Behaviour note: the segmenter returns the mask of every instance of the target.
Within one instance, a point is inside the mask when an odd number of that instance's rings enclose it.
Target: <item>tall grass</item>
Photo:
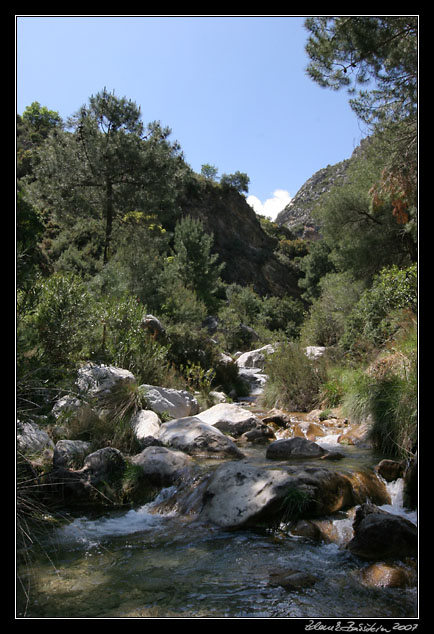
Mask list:
[[[319,404],[320,388],[326,377],[324,362],[320,359],[315,361],[308,358],[301,346],[293,342],[280,346],[274,354],[270,355],[265,368],[265,373],[269,376],[260,399],[261,405],[268,408],[277,407],[291,411],[308,411]]]
[[[417,446],[418,422],[418,377],[417,354],[417,329],[415,324],[406,324],[397,337],[372,365],[365,370],[359,369],[352,371],[352,378],[348,382],[342,402],[343,411],[354,421],[359,422],[370,417],[372,421],[370,436],[374,447],[384,454],[400,458],[408,458],[412,456]]]

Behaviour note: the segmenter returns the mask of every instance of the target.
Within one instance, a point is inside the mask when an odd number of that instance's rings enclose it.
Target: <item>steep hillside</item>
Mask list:
[[[201,219],[207,232],[214,235],[214,251],[219,254],[221,262],[226,263],[222,275],[224,281],[252,287],[259,295],[271,295],[282,296],[287,294],[298,297],[300,293],[295,272],[281,263],[273,253],[278,242],[264,232],[256,215],[243,196],[233,189],[220,187],[214,183],[207,183],[202,186],[182,204],[183,214]]]
[[[315,239],[318,237],[320,228],[314,221],[312,217],[312,211],[316,206],[323,195],[329,192],[334,185],[344,181],[347,170],[352,160],[360,155],[361,150],[368,141],[365,138],[361,143],[354,151],[350,158],[338,163],[322,168],[306,181],[289,203],[278,215],[276,219],[277,224],[285,226],[299,236],[308,239]]]
[[[298,236],[309,239],[314,239],[318,236],[319,228],[315,223],[312,217],[312,211],[324,194],[330,191],[333,185],[343,179],[349,164],[350,160],[348,159],[332,166],[328,166],[318,171],[311,177],[305,183],[290,202],[278,215],[276,219],[277,224],[286,226]]]

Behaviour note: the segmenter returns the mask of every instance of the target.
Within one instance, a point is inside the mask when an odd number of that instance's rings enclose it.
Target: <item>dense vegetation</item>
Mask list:
[[[269,363],[270,378],[263,398],[266,405],[298,408],[342,406],[354,419],[373,418],[373,442],[387,454],[408,457],[415,453],[417,440],[417,242],[416,67],[417,22],[412,17],[372,17],[329,18],[308,18],[310,73],[315,81],[334,88],[349,84],[352,73],[358,82],[375,81],[375,89],[363,91],[352,102],[357,115],[371,126],[369,136],[349,168],[345,181],[320,199],[313,213],[322,235],[315,243],[298,239],[287,229],[260,217],[263,232],[272,237],[278,259],[299,282],[298,296],[262,295],[249,286],[223,281],[223,264],[214,248],[214,239],[199,218],[188,215],[188,201],[208,187],[242,196],[248,191],[248,176],[239,172],[218,178],[215,166],[205,164],[200,175],[191,171],[169,129],[156,122],[144,126],[138,105],[103,89],[65,122],[54,112],[34,101],[17,120],[17,410],[20,419],[49,414],[56,398],[73,387],[76,367],[87,361],[111,364],[131,370],[140,382],[206,391],[220,388],[233,395],[241,390],[235,364],[221,364],[221,353],[229,354],[278,341],[282,344]],[[328,346],[330,353],[319,368],[299,352],[306,345]],[[143,325],[143,318],[150,313],[160,320],[165,332],[152,335]]]

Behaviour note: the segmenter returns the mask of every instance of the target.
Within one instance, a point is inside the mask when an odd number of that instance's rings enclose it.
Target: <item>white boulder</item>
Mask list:
[[[159,414],[167,413],[174,418],[180,418],[188,416],[193,416],[199,412],[199,406],[197,400],[192,394],[185,390],[177,390],[144,384],[139,387],[147,402],[148,408]]]
[[[262,426],[261,420],[254,414],[249,411],[245,408],[239,405],[231,403],[220,403],[198,414],[197,417],[204,422],[215,427],[224,433],[228,433],[236,437],[248,431]]]
[[[243,353],[237,358],[236,362],[239,368],[255,368],[264,369],[265,362],[268,355],[275,352],[275,346],[269,344],[258,349]]]
[[[228,457],[239,458],[244,456],[238,448],[233,440],[224,434],[215,427],[204,422],[196,416],[193,416],[176,419],[162,424],[160,428],[158,439],[162,444],[185,452],[191,455],[209,457]]]
[[[136,437],[139,442],[150,436],[154,437],[158,437],[161,422],[157,414],[151,410],[145,410],[141,409],[131,419],[130,423]]]

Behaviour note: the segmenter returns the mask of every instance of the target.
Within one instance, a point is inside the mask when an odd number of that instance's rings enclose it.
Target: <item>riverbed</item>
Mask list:
[[[24,618],[203,618],[207,619],[238,618],[277,618],[294,619],[317,618],[409,618],[417,616],[417,591],[414,586],[406,588],[374,588],[363,585],[361,573],[367,565],[344,548],[352,536],[353,508],[327,518],[333,529],[333,542],[320,543],[295,535],[284,525],[272,529],[226,530],[179,515],[170,504],[164,512],[164,499],[177,495],[174,486],[162,490],[153,502],[130,509],[68,515],[62,523],[49,530],[34,550],[32,565],[20,571],[21,580],[30,590],[28,602],[19,589],[19,617]],[[331,449],[338,447],[345,457],[339,463],[339,469],[372,469],[382,457],[363,447],[337,445],[337,435],[317,438],[318,444]],[[289,590],[271,583],[273,573],[290,569],[316,576],[316,581],[312,586]],[[417,514],[402,507],[402,479],[387,485],[393,502],[384,509],[405,516],[417,524]],[[264,444],[242,447],[248,461],[256,464],[266,463]],[[333,462],[321,461],[322,465],[333,470],[337,468]],[[219,461],[209,461],[203,468],[213,468]]]

